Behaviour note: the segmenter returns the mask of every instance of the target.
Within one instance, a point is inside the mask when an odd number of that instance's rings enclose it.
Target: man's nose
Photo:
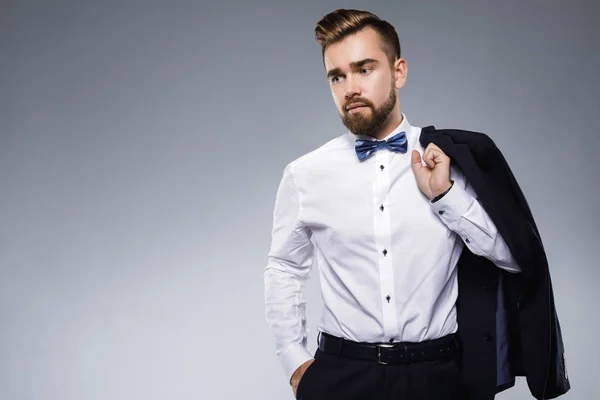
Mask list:
[[[346,79],[345,98],[348,99],[356,95],[360,94],[360,89],[357,83],[356,79],[349,77]]]

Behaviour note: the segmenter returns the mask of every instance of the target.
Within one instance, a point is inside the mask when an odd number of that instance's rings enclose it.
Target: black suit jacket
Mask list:
[[[527,201],[501,152],[490,138],[482,133],[459,130],[438,130],[430,126],[422,129],[420,140],[423,147],[433,142],[450,157],[452,165],[462,172],[477,194],[478,200],[495,224],[522,270],[518,275],[504,271],[485,258],[475,255],[465,246],[458,264],[458,278],[459,292],[457,305],[458,333],[462,347],[461,359],[465,386],[472,399],[492,399],[496,393],[514,385],[514,376],[525,376],[532,395],[538,399],[551,399],[566,393],[570,388],[565,363],[562,334],[554,303],[554,298],[548,263],[540,236]],[[498,377],[499,370],[508,371],[509,380],[500,381]]]

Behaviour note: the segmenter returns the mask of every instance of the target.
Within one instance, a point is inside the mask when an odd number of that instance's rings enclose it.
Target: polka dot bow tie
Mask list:
[[[355,149],[359,160],[362,161],[366,159],[376,151],[382,148],[387,148],[392,151],[403,153],[407,153],[407,140],[406,133],[403,131],[386,140],[379,141],[367,140],[355,140]]]

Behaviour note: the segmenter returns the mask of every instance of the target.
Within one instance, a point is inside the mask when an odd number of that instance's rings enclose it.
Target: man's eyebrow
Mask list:
[[[377,64],[380,62],[377,60],[369,58],[354,62],[353,62],[350,64],[351,68],[355,70],[358,69],[362,68],[364,65],[369,64]]]
[[[338,67],[331,69],[327,74],[327,78],[331,78],[331,77],[339,75],[341,73],[341,69]]]
[[[367,58],[361,60],[350,63],[350,67],[354,70],[361,69],[364,65],[369,64],[379,64],[379,61],[371,58]],[[342,70],[338,67],[331,70],[327,72],[327,78],[331,78],[332,76],[336,76],[340,74]]]

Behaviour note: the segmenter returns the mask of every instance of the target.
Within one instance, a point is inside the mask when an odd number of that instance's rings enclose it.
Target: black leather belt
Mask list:
[[[409,342],[387,343],[369,343],[352,341],[334,336],[324,332],[320,332],[318,339],[319,348],[326,353],[338,355],[344,357],[374,361],[380,364],[403,364],[424,361],[431,361],[457,357],[459,350],[458,340],[455,334],[448,335],[441,338],[415,343]]]

